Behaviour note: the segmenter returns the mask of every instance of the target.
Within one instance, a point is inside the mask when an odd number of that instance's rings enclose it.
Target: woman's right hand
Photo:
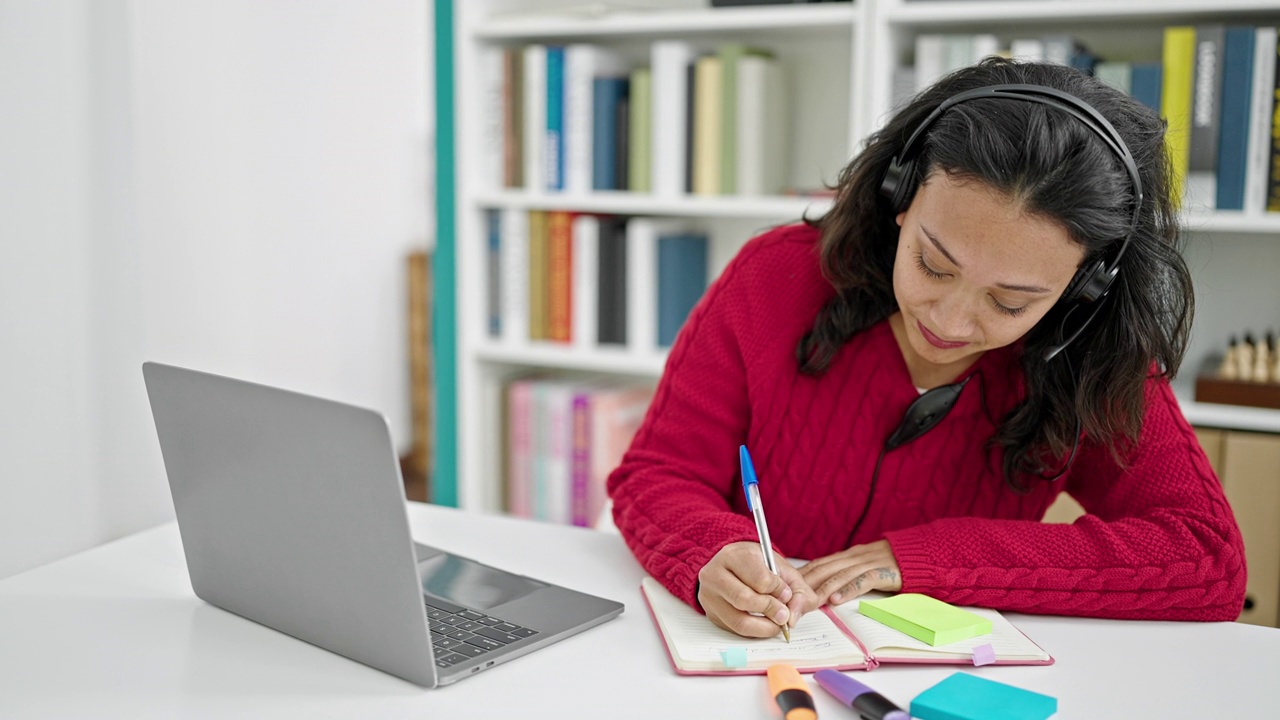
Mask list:
[[[817,595],[793,566],[775,552],[775,563],[780,575],[774,575],[765,564],[759,543],[738,542],[724,546],[699,572],[698,601],[708,617],[717,626],[745,637],[765,638],[779,634],[782,623],[793,627],[802,615],[817,607]]]

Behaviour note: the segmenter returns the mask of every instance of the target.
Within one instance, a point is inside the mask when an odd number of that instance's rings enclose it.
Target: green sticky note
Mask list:
[[[991,633],[992,625],[988,619],[931,597],[914,593],[904,593],[880,600],[862,600],[859,604],[859,613],[933,646],[943,645]]]
[[[921,720],[1045,720],[1057,712],[1057,700],[1053,697],[964,673],[955,673],[921,693],[910,703],[910,715]]]

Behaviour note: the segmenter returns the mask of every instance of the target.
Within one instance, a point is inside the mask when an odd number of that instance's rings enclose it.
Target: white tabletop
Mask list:
[[[426,690],[204,604],[190,589],[176,525],[164,525],[0,582],[0,718],[301,717],[354,718],[780,718],[761,677],[680,677],[671,669],[638,591],[641,571],[618,535],[409,503],[415,538],[496,565],[624,602],[627,611],[606,624],[443,689]],[[1010,619],[1058,660],[1050,667],[988,667],[975,670],[982,675],[1059,698],[1059,718],[1280,718],[1280,631],[1231,623],[1209,624],[1086,620],[1009,614]],[[854,676],[901,705],[958,668],[888,665]],[[821,718],[855,718],[821,690],[814,690]]]

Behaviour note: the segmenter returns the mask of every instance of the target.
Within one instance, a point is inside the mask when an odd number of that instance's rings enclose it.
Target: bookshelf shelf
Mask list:
[[[547,13],[513,14],[489,19],[476,28],[475,35],[479,39],[494,40],[584,39],[588,38],[705,35],[764,30],[838,32],[852,29],[858,17],[855,4],[834,3],[800,7],[785,6],[671,10],[646,12],[620,11],[597,17],[578,17]]]
[[[666,352],[643,355],[628,352],[622,349],[597,348],[583,349],[560,345],[532,343],[515,347],[499,344],[486,344],[478,346],[475,351],[475,359],[492,364],[585,372],[617,374],[656,380],[661,374],[667,358]]]
[[[1280,234],[1280,213],[1256,214],[1247,214],[1242,212],[1193,210],[1183,213],[1182,222],[1184,230],[1191,232],[1205,233]]]
[[[822,213],[831,206],[831,200],[824,198],[763,196],[729,196],[711,197],[683,196],[675,198],[661,198],[639,193],[604,191],[575,195],[511,191],[500,191],[477,195],[477,206],[485,208],[509,208],[542,210],[563,209],[585,212],[673,217],[774,218],[798,218],[806,214],[812,216]]]

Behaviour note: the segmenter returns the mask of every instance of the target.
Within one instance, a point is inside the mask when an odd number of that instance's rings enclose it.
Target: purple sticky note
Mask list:
[[[995,650],[990,643],[977,646],[973,650],[973,666],[980,666],[994,664],[996,660]]]

